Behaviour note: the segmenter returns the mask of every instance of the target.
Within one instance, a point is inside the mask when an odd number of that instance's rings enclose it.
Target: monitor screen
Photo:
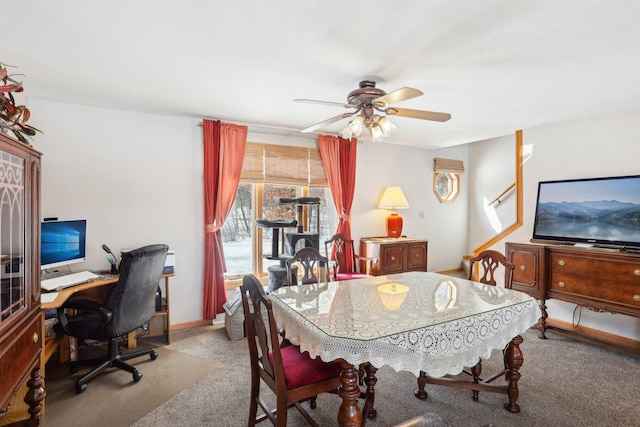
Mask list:
[[[539,182],[533,234],[533,241],[553,241],[562,243],[620,247],[640,247],[640,176],[618,176],[616,177],[592,178]]]
[[[86,220],[72,220],[70,221],[46,221],[41,223],[41,269],[47,269],[79,262],[85,261],[86,251]]]

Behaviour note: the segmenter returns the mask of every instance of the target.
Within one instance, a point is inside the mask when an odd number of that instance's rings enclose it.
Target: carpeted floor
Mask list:
[[[426,386],[430,397],[424,402],[415,398],[416,378],[409,372],[396,372],[384,366],[379,370],[376,397],[377,418],[367,422],[368,426],[389,427],[426,412],[436,413],[450,426],[478,427],[493,426],[554,426],[637,426],[640,418],[640,407],[637,403],[637,395],[640,390],[640,358],[552,332],[548,332],[549,340],[539,340],[535,329],[523,333],[524,342],[521,346],[525,359],[519,384],[521,414],[511,414],[502,408],[507,396],[494,393],[480,393],[479,402],[472,402],[470,391],[431,385]],[[70,425],[94,425],[102,427],[132,425],[136,427],[193,426],[233,427],[246,425],[248,415],[249,379],[247,340],[229,341],[222,324],[177,331],[173,332],[173,343],[162,350],[161,356],[154,362],[140,361],[145,377],[137,384],[129,384],[130,376],[118,384],[118,394],[112,389],[104,395],[98,395],[99,388],[92,383],[83,395],[67,397],[74,402],[61,402],[59,407],[72,411],[89,412],[97,405],[103,413],[96,416],[91,423],[50,424],[57,400],[49,382],[45,426]],[[335,395],[321,395],[316,410],[309,411],[322,427],[335,427],[340,398]],[[141,391],[140,386],[154,390],[166,388],[176,395],[162,403],[150,403],[139,409],[147,390]],[[178,364],[172,378],[163,378],[163,364],[170,359],[163,352],[184,354],[189,362]],[[212,368],[191,385],[168,384],[184,380],[198,365]],[[500,365],[501,353],[495,351],[493,357],[484,363],[483,372],[490,373]],[[289,413],[289,427],[307,426],[306,422],[293,408]],[[112,405],[103,403],[124,392],[131,394]],[[265,389],[265,400],[272,403],[272,394]],[[118,417],[116,412],[125,413],[136,411],[126,418]],[[148,373],[152,364],[159,373]]]
[[[68,364],[61,364],[55,361],[48,363],[46,369],[46,408],[43,423],[46,427],[89,426],[128,426],[161,405],[211,371],[219,364],[215,361],[157,346],[158,357],[154,362],[146,355],[131,361],[144,376],[137,384],[132,381],[132,374],[120,370],[112,369],[96,378],[89,383],[86,391],[81,394],[75,393],[75,380],[88,371],[91,367],[82,367],[75,375],[69,375]]]
[[[521,346],[525,359],[519,384],[521,414],[512,414],[502,408],[507,396],[494,393],[480,393],[479,402],[472,402],[470,391],[430,385],[426,386],[430,397],[424,402],[413,397],[417,379],[409,372],[396,372],[386,367],[379,369],[376,396],[377,418],[367,422],[368,426],[389,427],[425,412],[437,413],[449,426],[525,426],[530,427],[541,426],[637,426],[640,418],[640,407],[637,403],[637,395],[640,388],[640,358],[551,332],[548,340],[537,339],[537,331],[529,330],[523,334],[524,342]],[[177,425],[231,427],[246,425],[248,413],[249,377],[247,344],[245,340],[229,341],[222,326],[210,326],[177,332],[171,349],[218,361],[219,367],[134,424],[137,427],[157,427]],[[316,409],[310,412],[321,426],[335,426],[340,397],[334,395],[321,395]],[[501,364],[501,352],[494,352],[492,358],[484,363],[483,372],[489,373]],[[289,413],[289,427],[308,426],[303,418],[293,408]],[[265,391],[266,400],[273,402],[271,392]]]

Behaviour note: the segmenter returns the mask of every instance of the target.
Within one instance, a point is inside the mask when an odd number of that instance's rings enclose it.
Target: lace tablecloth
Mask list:
[[[396,371],[407,370],[418,376],[421,370],[434,377],[458,374],[465,367],[476,365],[479,357],[488,358],[493,349],[502,349],[515,337],[536,323],[542,314],[535,299],[520,292],[429,272],[412,272],[355,280],[280,288],[272,293],[271,297],[278,326],[284,329],[289,340],[311,355],[326,361],[342,359],[355,366],[367,361],[379,368],[387,364]]]

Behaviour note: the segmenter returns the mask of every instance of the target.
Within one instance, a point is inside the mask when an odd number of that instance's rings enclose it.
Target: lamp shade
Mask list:
[[[410,207],[406,198],[403,192],[400,187],[387,187],[384,192],[380,201],[377,208],[384,209],[395,210],[402,209],[406,209]]]

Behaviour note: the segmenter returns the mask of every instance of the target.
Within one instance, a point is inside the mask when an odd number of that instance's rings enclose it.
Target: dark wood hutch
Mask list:
[[[43,336],[43,325],[40,309],[40,229],[40,154],[29,146],[0,133],[0,248],[1,254],[0,279],[0,425],[25,426],[39,426],[45,392],[44,380],[41,376],[41,347]]]

